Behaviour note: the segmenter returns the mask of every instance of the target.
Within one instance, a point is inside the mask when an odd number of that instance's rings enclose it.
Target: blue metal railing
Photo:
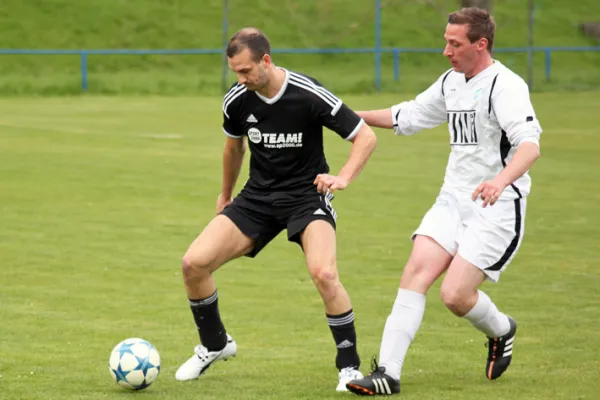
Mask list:
[[[62,49],[0,49],[0,55],[79,55],[81,67],[81,87],[83,92],[88,90],[88,64],[87,55],[216,55],[223,54],[223,49],[159,49],[155,50],[149,49],[99,49],[95,50],[89,49],[78,50]],[[316,48],[294,49],[273,49],[272,53],[278,54],[375,54],[375,85],[378,90],[381,86],[381,55],[391,53],[393,57],[393,73],[395,81],[400,79],[400,55],[407,53],[441,53],[442,49],[420,48],[393,48],[377,46],[373,48]],[[547,81],[551,79],[551,52],[583,52],[600,51],[600,46],[583,46],[577,47],[555,46],[554,47],[512,48],[500,48],[494,49],[494,53],[526,53],[530,51],[545,53],[545,75]]]

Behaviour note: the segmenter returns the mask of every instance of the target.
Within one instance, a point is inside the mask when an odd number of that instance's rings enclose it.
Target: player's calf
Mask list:
[[[327,320],[335,342],[337,351],[336,360],[336,366],[339,370],[337,391],[347,391],[346,385],[349,381],[362,378],[363,376],[358,369],[360,365],[360,358],[357,351],[357,345],[356,332],[354,324],[354,311],[351,309],[344,313],[336,315],[327,314]]]

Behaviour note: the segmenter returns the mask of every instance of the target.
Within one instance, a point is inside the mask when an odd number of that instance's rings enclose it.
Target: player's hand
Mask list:
[[[349,182],[345,179],[341,177],[327,174],[319,174],[316,178],[313,183],[317,186],[317,191],[322,194],[326,194],[329,192],[333,192],[337,190],[343,190],[348,186]]]
[[[489,203],[490,206],[495,204],[495,203],[501,195],[504,190],[506,185],[496,180],[492,180],[490,181],[486,181],[480,184],[475,190],[472,195],[472,200],[476,201],[479,196],[483,201],[482,207],[486,207]]]
[[[216,213],[219,214],[226,206],[232,202],[232,198],[230,197],[224,197],[223,194],[219,194],[216,204]]]

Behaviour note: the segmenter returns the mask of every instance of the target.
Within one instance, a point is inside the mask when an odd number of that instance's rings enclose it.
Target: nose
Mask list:
[[[447,44],[444,49],[443,54],[444,56],[449,57],[452,55],[450,45]]]
[[[247,83],[247,79],[243,76],[241,75],[237,75],[237,79],[239,84],[244,85]]]

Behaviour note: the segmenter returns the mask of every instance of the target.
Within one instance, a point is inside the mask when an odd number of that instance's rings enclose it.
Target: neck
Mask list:
[[[261,95],[270,99],[277,95],[281,89],[282,86],[285,79],[285,71],[275,66],[274,65],[269,74],[268,83],[262,88],[258,90]]]
[[[473,70],[468,73],[464,73],[466,78],[471,78],[475,76],[493,64],[494,62],[492,58],[490,53],[486,52],[484,56],[481,59],[475,66]]]

